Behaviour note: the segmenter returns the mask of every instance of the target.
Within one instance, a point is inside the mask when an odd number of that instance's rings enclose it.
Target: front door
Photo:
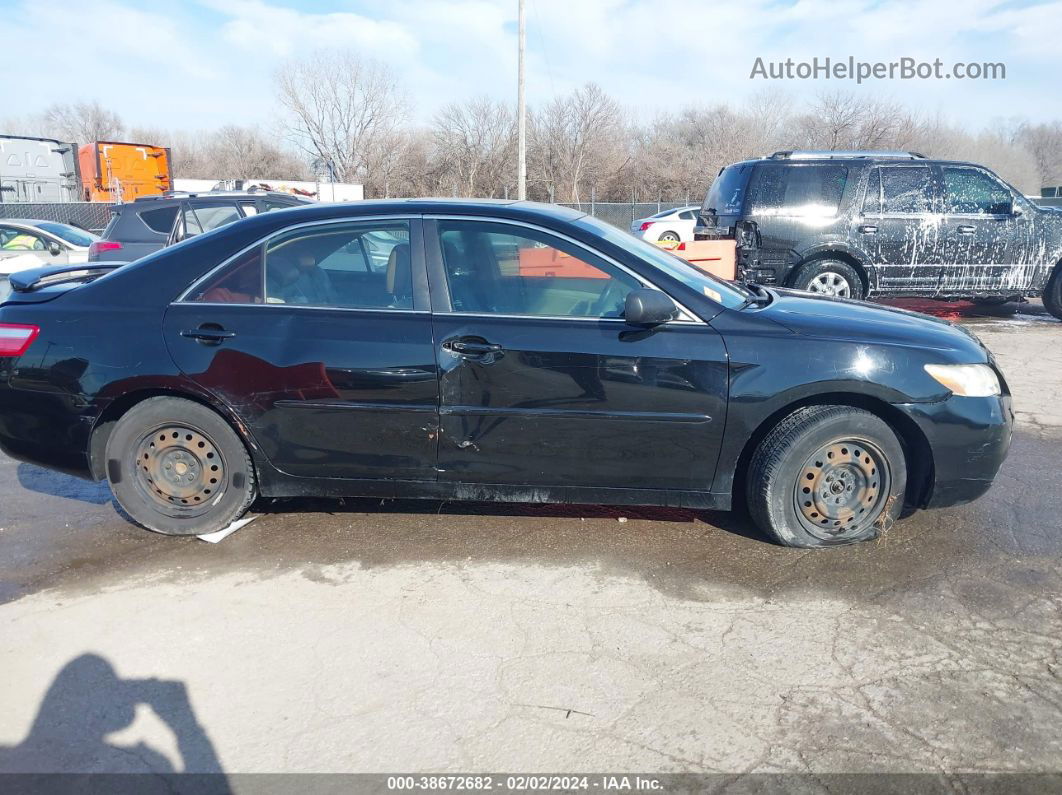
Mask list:
[[[438,219],[425,224],[432,289],[433,318],[440,383],[439,479],[456,482],[552,487],[560,486],[708,491],[712,482],[726,407],[727,365],[721,337],[700,320],[675,321],[652,329],[630,327],[622,318],[625,296],[644,282],[617,264],[567,239],[535,227],[499,221]]]
[[[944,292],[994,292],[1004,289],[1027,289],[1035,274],[1035,267],[1028,265],[1021,243],[1027,236],[1021,228],[1030,220],[1014,215],[1014,196],[1009,188],[981,169],[965,166],[942,166],[942,179],[944,190],[945,228],[946,237],[944,283]]]
[[[382,219],[333,222],[289,228],[239,255],[169,308],[165,321],[166,340],[174,360],[182,371],[229,405],[247,423],[268,458],[279,469],[292,475],[343,478],[435,479],[438,386],[417,219]]]

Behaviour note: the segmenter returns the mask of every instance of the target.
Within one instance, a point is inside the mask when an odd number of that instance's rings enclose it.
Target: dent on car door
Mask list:
[[[874,167],[870,172],[862,212],[856,222],[857,235],[862,248],[868,255],[874,268],[878,271],[877,283],[881,292],[933,292],[940,288],[944,253],[943,217],[940,211],[938,186],[931,168],[927,165],[904,164]]]
[[[179,368],[233,408],[248,425],[272,464],[291,475],[340,478],[434,479],[437,429],[437,382],[418,221],[405,218],[335,222],[290,228],[247,250],[170,307],[165,318],[166,342]],[[372,268],[361,252],[360,237],[383,232],[393,243],[385,269]]]
[[[700,321],[668,323],[654,328],[634,328],[622,320],[625,295],[642,284],[638,277],[582,246],[542,229],[502,221],[437,219],[426,223],[440,392],[439,478],[447,481],[514,486],[634,488],[708,491],[711,486],[725,411],[726,359],[720,336]]]

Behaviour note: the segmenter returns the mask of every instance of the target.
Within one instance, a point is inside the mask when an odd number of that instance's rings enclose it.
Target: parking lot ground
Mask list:
[[[3,458],[0,468],[0,769],[58,771],[222,770],[228,772],[511,771],[886,772],[1060,771],[1062,757],[1062,327],[1034,304],[1015,312],[950,305],[919,306],[963,321],[995,352],[1015,394],[1018,422],[1012,453],[990,494],[969,506],[915,514],[875,543],[816,552],[775,547],[738,516],[678,510],[364,501],[287,501],[264,505],[261,517],[217,545],[139,531],[116,514],[108,490]]]

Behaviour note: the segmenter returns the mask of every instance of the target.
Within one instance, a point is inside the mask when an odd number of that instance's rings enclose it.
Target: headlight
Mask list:
[[[986,364],[966,364],[950,365],[928,364],[923,367],[929,375],[957,396],[976,397],[985,397],[999,395],[1001,391],[999,380],[993,369]]]

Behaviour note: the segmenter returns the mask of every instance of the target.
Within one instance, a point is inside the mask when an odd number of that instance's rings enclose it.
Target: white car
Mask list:
[[[648,241],[675,242],[686,242],[694,240],[694,232],[699,206],[694,205],[662,211],[650,217],[633,221],[631,225],[631,233]]]
[[[99,238],[94,234],[69,225],[56,222],[18,219],[0,219],[0,274],[9,274],[21,270],[49,265],[75,264],[87,261],[89,246]]]

